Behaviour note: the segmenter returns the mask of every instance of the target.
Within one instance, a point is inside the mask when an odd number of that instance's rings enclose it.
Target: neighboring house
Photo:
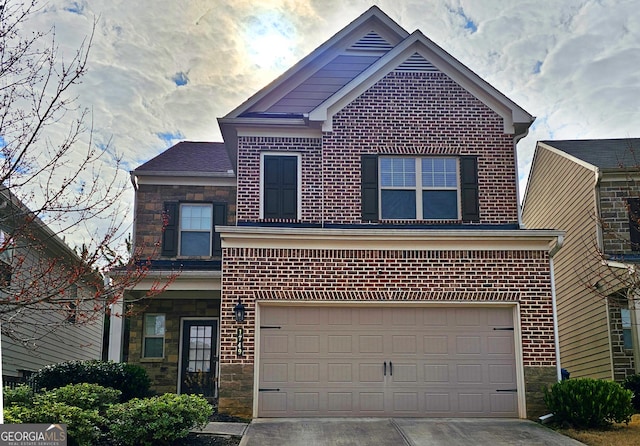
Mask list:
[[[626,297],[627,292],[634,289],[629,282],[635,275],[628,275],[628,268],[634,268],[640,259],[640,241],[637,218],[630,218],[629,210],[640,209],[640,171],[634,153],[640,146],[640,139],[603,139],[595,140],[538,141],[533,160],[523,205],[523,222],[527,228],[557,228],[566,231],[564,246],[554,260],[558,309],[560,355],[562,367],[567,369],[573,377],[590,377],[622,381],[625,377],[638,372],[638,314]]]
[[[534,118],[419,32],[409,33],[374,6],[260,92],[219,120],[226,152],[220,143],[180,143],[132,172],[136,188],[136,245],[152,245],[165,217],[163,252],[154,261],[159,276],[180,267],[181,273],[165,294],[134,305],[127,359],[148,367],[159,391],[193,391],[184,382],[218,382],[219,411],[255,417],[322,416],[534,417],[545,413],[540,390],[559,379],[554,327],[554,301],[551,270],[552,256],[561,244],[561,231],[520,229],[515,144],[525,135]],[[245,317],[234,317],[241,308]]]
[[[104,320],[104,311],[93,312],[96,290],[95,281],[103,282],[99,274],[78,275],[75,281],[73,271],[78,271],[79,256],[6,188],[0,191],[0,302],[2,330],[1,348],[3,384],[8,385],[21,382],[31,374],[46,365],[73,360],[102,359]]]

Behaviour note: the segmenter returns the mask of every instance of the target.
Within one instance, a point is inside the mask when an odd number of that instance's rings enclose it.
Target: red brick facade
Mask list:
[[[375,251],[271,249],[234,248],[225,251],[221,333],[221,363],[250,364],[254,362],[255,300],[328,301],[427,302],[520,303],[523,346],[523,361],[525,366],[550,367],[555,366],[555,354],[548,255],[538,251]],[[247,307],[247,319],[242,326],[245,330],[245,355],[239,358],[235,351],[235,332],[238,325],[230,317],[239,296]]]
[[[333,131],[324,133],[322,139],[304,138],[239,137],[238,160],[238,221],[260,221],[260,153],[282,151],[300,153],[302,161],[302,222],[309,223],[321,222],[345,224],[361,222],[360,158],[361,154],[460,155],[475,155],[479,157],[480,223],[514,223],[518,221],[517,211],[516,176],[513,137],[504,133],[502,118],[442,73],[419,74],[391,73],[334,116]]]

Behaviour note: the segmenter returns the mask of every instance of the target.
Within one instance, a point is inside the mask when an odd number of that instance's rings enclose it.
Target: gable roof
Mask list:
[[[634,150],[640,150],[640,138],[621,138],[619,139],[596,139],[574,140],[551,140],[539,141],[541,143],[554,148],[564,153],[601,169],[607,169],[618,170],[626,168],[637,168],[640,162],[640,158],[635,155]]]
[[[223,142],[201,142],[183,141],[173,146],[135,169],[132,173],[136,174],[153,175],[166,175],[179,173],[198,174],[223,174],[226,176],[233,174],[233,168]]]
[[[238,127],[271,128],[275,126],[318,134],[322,131],[331,131],[332,116],[383,77],[392,71],[413,72],[443,72],[501,116],[504,121],[504,132],[519,136],[524,135],[535,118],[485,81],[476,74],[418,31],[410,34],[377,7],[373,6],[278,78],[218,121],[231,158],[235,164]]]

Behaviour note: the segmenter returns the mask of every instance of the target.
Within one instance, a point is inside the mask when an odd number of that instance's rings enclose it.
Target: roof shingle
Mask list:
[[[201,142],[183,141],[173,146],[135,169],[134,172],[192,172],[215,173],[228,173],[233,172],[233,167],[229,159],[224,143],[220,142]]]
[[[557,140],[547,140],[541,142],[597,167],[603,169],[608,169],[635,168],[640,166],[640,138],[623,138],[619,139]]]

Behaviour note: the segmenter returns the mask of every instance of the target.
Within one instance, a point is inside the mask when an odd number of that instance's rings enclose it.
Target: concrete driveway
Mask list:
[[[440,445],[453,446],[497,446],[501,445],[552,446],[578,446],[583,444],[553,431],[532,421],[512,419],[451,419],[355,418],[319,419],[302,418],[298,419],[255,419],[248,427],[239,446],[345,446],[349,445],[430,446]]]

